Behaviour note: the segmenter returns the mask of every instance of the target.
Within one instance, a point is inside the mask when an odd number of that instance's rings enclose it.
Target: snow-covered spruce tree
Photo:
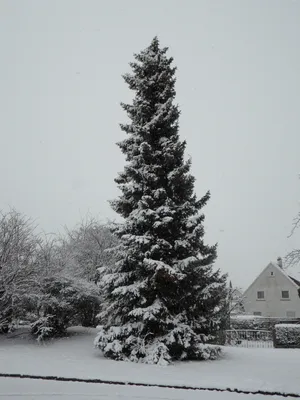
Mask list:
[[[199,200],[194,193],[194,177],[189,174],[191,161],[184,161],[185,142],[179,141],[178,128],[179,108],[174,104],[175,92],[175,68],[171,66],[173,59],[166,56],[167,48],[160,48],[158,39],[154,38],[150,46],[135,57],[136,61],[130,64],[134,74],[125,74],[124,79],[135,94],[132,105],[122,104],[123,109],[127,112],[131,122],[121,127],[129,136],[118,145],[126,156],[127,165],[115,180],[122,192],[121,196],[112,203],[112,208],[126,220],[114,230],[123,243],[118,249],[118,261],[114,269],[105,270],[101,281],[105,297],[102,310],[99,316],[102,326],[94,344],[103,351],[105,356],[119,360],[127,360],[151,363],[167,364],[173,360],[215,358],[220,350],[205,343],[218,326],[218,314],[224,297],[226,277],[211,268],[216,256],[216,246],[210,247],[204,244],[204,215],[199,212],[209,199],[209,192]]]

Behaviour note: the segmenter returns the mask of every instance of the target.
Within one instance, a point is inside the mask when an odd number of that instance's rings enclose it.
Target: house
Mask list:
[[[300,318],[300,299],[299,294],[300,286],[300,282],[296,279],[290,276],[283,270],[281,258],[279,257],[276,263],[270,262],[244,293],[243,297],[245,312],[249,315],[257,315],[266,317],[283,318]]]

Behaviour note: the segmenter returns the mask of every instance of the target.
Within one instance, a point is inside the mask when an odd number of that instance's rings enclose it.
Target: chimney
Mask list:
[[[280,257],[277,258],[277,263],[280,268],[281,268],[282,270],[283,266],[282,258]]]

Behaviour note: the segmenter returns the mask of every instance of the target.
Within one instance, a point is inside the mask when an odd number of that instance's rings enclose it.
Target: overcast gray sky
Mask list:
[[[168,46],[177,66],[177,100],[182,111],[180,129],[182,139],[187,139],[187,153],[192,157],[198,197],[210,189],[213,197],[204,211],[206,215],[207,243],[219,242],[219,258],[216,266],[229,273],[233,283],[245,288],[269,261],[281,256],[298,244],[300,235],[287,240],[293,216],[298,212],[300,196],[300,161],[299,156],[300,134],[300,58],[299,54],[300,22],[300,1],[278,0],[150,0],[0,0],[0,107],[1,111],[0,126],[1,151],[0,162],[0,209],[12,206],[36,219],[45,231],[59,231],[64,224],[71,227],[88,213],[103,219],[117,217],[106,202],[119,194],[113,179],[124,166],[124,158],[115,143],[124,137],[118,126],[126,118],[119,105],[120,101],[128,101],[131,95],[120,75],[130,70],[127,63],[132,61],[132,54],[145,48],[156,34],[163,45]]]

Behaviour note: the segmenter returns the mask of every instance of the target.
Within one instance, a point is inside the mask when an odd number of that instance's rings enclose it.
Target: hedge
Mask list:
[[[270,318],[260,316],[244,315],[240,315],[238,316],[231,316],[230,323],[231,329],[240,330],[273,330],[276,324],[282,323],[295,324],[300,324],[300,319],[282,318]]]
[[[274,343],[274,347],[279,348],[300,348],[300,324],[276,324],[275,327]]]

